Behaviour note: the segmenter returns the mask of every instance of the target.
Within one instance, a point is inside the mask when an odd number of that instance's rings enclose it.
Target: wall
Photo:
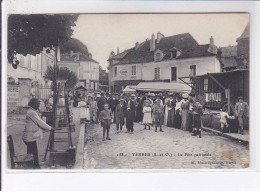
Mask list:
[[[131,76],[131,71],[132,65],[117,65],[109,70],[109,76],[110,86],[112,86],[114,81],[125,80],[135,80],[154,81],[154,68],[160,67],[160,81],[165,80],[169,80],[170,82],[171,76],[171,67],[177,67],[177,80],[176,82],[182,83],[182,81],[178,79],[180,77],[185,77],[189,76],[190,72],[190,65],[196,65],[196,75],[200,75],[208,73],[221,72],[221,66],[219,62],[215,56],[211,57],[204,57],[184,59],[171,60],[167,61],[155,62],[140,64],[136,64],[136,76]],[[114,68],[117,67],[117,77],[114,76]]]
[[[238,45],[237,46],[237,54],[238,56],[242,56],[243,55],[244,57],[248,57],[249,55],[249,39],[247,38],[243,39],[241,39],[237,41]]]
[[[35,56],[29,55],[25,56],[17,54],[16,56],[17,58],[20,62],[17,68],[18,69],[14,69],[11,64],[7,64],[7,70],[8,76],[10,76],[14,78],[16,82],[18,82],[18,78],[28,78],[33,80],[31,81],[38,81],[39,84],[45,84],[44,77],[43,78],[45,71],[46,73],[47,66],[51,65],[52,67],[54,64],[54,54],[52,50],[51,53],[46,54],[45,49],[43,52]]]
[[[142,64],[133,64],[129,65],[116,65],[112,67],[109,71],[109,77],[111,81],[126,80],[137,80],[142,79]],[[132,75],[132,66],[135,65],[136,65],[136,75]],[[117,76],[115,76],[114,71],[115,67],[117,67]]]

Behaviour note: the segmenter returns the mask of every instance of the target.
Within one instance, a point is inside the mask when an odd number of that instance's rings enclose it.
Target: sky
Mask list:
[[[236,40],[242,33],[244,29],[249,22],[249,14],[243,13],[235,13],[233,14],[81,14],[79,17],[75,27],[73,37],[82,41],[87,47],[93,58],[94,59],[99,62],[103,69],[106,69],[108,65],[107,59],[109,58],[111,51],[117,52],[118,47],[120,52],[135,46],[136,41],[140,43],[146,40],[148,38],[149,40],[154,32],[156,38],[157,32],[161,32],[166,37],[189,32],[199,44],[208,44],[210,36],[213,36],[216,46],[232,46],[237,44]]]

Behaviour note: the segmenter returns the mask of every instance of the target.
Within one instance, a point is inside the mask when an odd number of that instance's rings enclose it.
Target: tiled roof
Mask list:
[[[61,54],[60,59],[60,61],[74,61],[74,58],[77,57],[77,54],[73,54],[71,57],[70,54]],[[99,63],[93,59],[89,58],[87,55],[81,54],[79,56],[79,60],[76,61],[90,61],[95,63]]]
[[[249,38],[249,34],[250,36],[249,31],[249,25],[248,23],[242,34],[237,40],[244,39],[245,38]]]
[[[165,37],[161,39],[159,43],[156,43],[155,47],[155,51],[158,49],[162,51],[164,54],[164,56],[162,60],[167,60],[171,58],[170,51],[174,48],[175,48],[180,51],[181,51],[181,55],[177,58],[190,58],[194,57],[211,56],[215,54],[213,54],[208,52],[209,45],[208,44],[204,45],[199,45],[195,39],[188,33],[183,33],[185,34],[180,34],[168,37]],[[128,53],[116,64],[126,64],[141,63],[145,63],[154,61],[154,51],[150,51],[150,40],[145,40],[147,41],[142,42],[138,48],[137,49],[134,47],[128,50]]]
[[[224,57],[233,57],[237,56],[237,46],[229,46],[227,47],[221,47],[221,52],[222,50],[221,56]]]
[[[221,57],[221,63],[223,64],[223,68],[225,68],[236,67],[237,65],[237,61],[235,57]]]
[[[131,49],[130,49],[123,51],[123,52],[113,56],[114,57],[112,57],[107,60],[119,60],[123,58]]]
[[[204,44],[206,45],[198,45],[192,48],[190,49],[192,50],[187,51],[182,53],[178,58],[192,58],[199,57],[214,56],[215,54],[208,52],[209,46],[209,44]]]

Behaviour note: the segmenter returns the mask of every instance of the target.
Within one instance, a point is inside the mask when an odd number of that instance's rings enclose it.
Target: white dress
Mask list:
[[[152,110],[150,106],[144,106],[143,109],[143,114],[144,112],[143,119],[143,124],[152,124],[151,112]]]

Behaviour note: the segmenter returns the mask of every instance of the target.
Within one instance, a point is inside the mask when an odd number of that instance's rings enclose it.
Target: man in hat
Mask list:
[[[115,112],[117,104],[119,103],[117,99],[116,99],[114,94],[112,94],[112,98],[111,96],[108,101],[109,107],[111,109],[113,117],[113,121],[114,119],[113,123],[115,123],[115,119],[116,121],[115,116]]]
[[[241,96],[238,97],[238,101],[235,105],[235,116],[238,120],[239,124],[239,131],[243,136],[244,132],[245,126],[246,125],[248,121],[249,111],[248,105],[247,103],[243,101],[243,97]]]
[[[116,106],[115,112],[116,122],[116,128],[118,134],[119,132],[119,125],[120,127],[120,132],[122,132],[122,130],[124,123],[124,99],[122,99],[124,98],[120,99],[120,103]]]
[[[127,107],[126,120],[126,124],[127,132],[129,132],[129,134],[133,134],[133,125],[135,117],[135,109],[136,105],[135,96],[134,94],[131,94],[131,97],[129,101],[128,102]]]
[[[102,91],[101,95],[100,99],[99,97],[97,101],[98,111],[97,110],[98,118],[100,113],[100,112],[104,110],[104,104],[108,103],[107,102],[105,97],[105,93],[103,92]]]

